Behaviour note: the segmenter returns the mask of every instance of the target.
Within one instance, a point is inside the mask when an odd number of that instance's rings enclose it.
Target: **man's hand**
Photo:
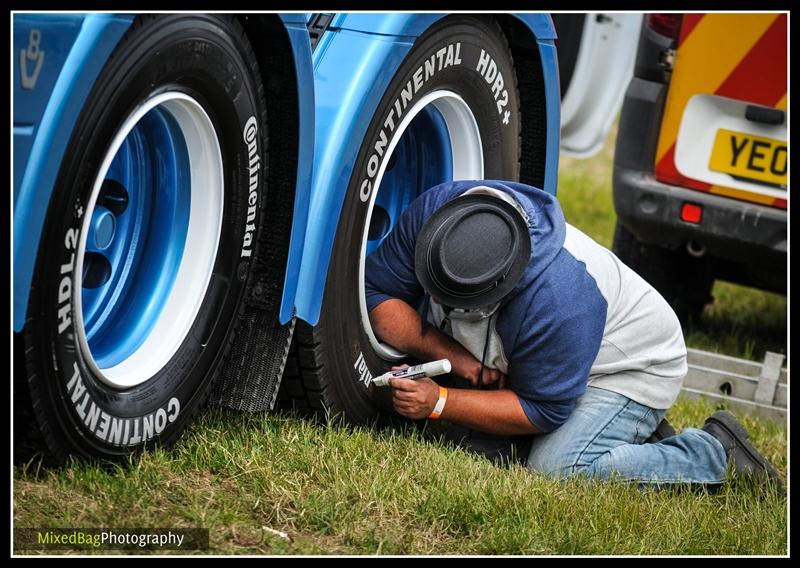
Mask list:
[[[439,385],[427,376],[416,380],[408,379],[391,379],[390,383],[393,389],[393,405],[396,411],[403,416],[413,419],[420,419],[427,418],[433,410],[439,398]]]
[[[458,376],[468,380],[472,386],[478,386],[478,377],[480,372],[481,366],[480,362],[468,352],[465,354],[452,354],[449,357],[453,366],[453,373]],[[484,366],[482,378],[482,382],[484,386],[497,383],[497,388],[501,389],[505,388],[506,380],[507,376],[498,370]]]

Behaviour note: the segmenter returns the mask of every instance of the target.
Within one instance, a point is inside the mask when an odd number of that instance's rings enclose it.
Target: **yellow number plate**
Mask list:
[[[720,129],[717,133],[709,165],[711,170],[727,173],[737,177],[786,187],[788,167],[788,147],[787,142],[728,130]]]

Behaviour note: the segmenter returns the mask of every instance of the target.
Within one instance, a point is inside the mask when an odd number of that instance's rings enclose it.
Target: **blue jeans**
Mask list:
[[[592,477],[660,484],[687,483],[719,484],[725,480],[727,467],[726,453],[721,443],[705,431],[693,428],[686,428],[679,434],[655,443],[643,443],[653,432],[665,414],[665,410],[655,410],[637,403],[620,394],[590,386],[578,400],[576,408],[564,424],[551,433],[534,437],[526,464],[527,468],[557,478],[584,474]]]

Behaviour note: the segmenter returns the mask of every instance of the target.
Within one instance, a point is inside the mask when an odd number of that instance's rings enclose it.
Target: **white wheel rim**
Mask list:
[[[102,382],[113,388],[122,389],[134,387],[147,381],[163,369],[189,335],[204,299],[216,261],[221,232],[224,198],[224,185],[222,156],[216,132],[209,117],[197,101],[184,93],[168,92],[154,96],[143,103],[126,119],[111,143],[96,178],[84,213],[73,280],[73,300],[75,308],[76,330],[80,349],[87,364]],[[88,233],[100,190],[113,160],[126,138],[147,113],[156,108],[167,112],[176,121],[183,136],[189,160],[190,189],[190,203],[185,243],[177,272],[168,295],[143,343],[122,361],[111,366],[102,367],[95,361],[84,327],[82,297],[83,269]]]
[[[382,179],[394,150],[414,118],[429,105],[433,105],[440,113],[446,124],[451,146],[453,181],[461,180],[482,179],[484,170],[483,157],[483,149],[478,125],[473,113],[465,101],[456,93],[446,90],[436,90],[424,96],[406,112],[398,126],[382,160],[370,196],[361,242],[359,269],[359,301],[362,325],[367,334],[371,346],[382,358],[392,361],[400,361],[408,356],[378,339],[374,333],[368,315],[364,282],[368,230]]]

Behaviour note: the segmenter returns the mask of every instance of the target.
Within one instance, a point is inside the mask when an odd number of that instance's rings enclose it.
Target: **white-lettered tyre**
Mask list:
[[[389,369],[403,355],[377,340],[370,326],[364,296],[364,258],[389,233],[408,204],[422,192],[438,184],[457,179],[519,179],[520,142],[520,103],[513,60],[504,33],[492,18],[457,16],[443,19],[419,38],[398,70],[372,118],[353,170],[343,205],[328,272],[321,316],[315,327],[298,322],[293,349],[295,360],[288,364],[282,387],[282,399],[295,407],[341,416],[354,423],[368,423],[391,408],[387,390],[368,386],[368,379]]]
[[[201,407],[232,343],[253,259],[266,177],[266,106],[257,64],[244,31],[233,18],[205,15],[171,15],[139,17],[115,50],[92,89],[73,132],[50,205],[38,255],[25,329],[15,340],[25,362],[24,373],[17,362],[15,423],[18,457],[37,449],[58,463],[70,455],[107,459],[126,455],[155,442],[174,442]],[[38,448],[25,443],[32,436],[39,441]]]

